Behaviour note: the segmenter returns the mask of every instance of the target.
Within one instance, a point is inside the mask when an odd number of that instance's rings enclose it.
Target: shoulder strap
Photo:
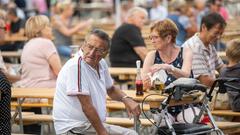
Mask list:
[[[183,47],[180,47],[179,58],[183,58]]]

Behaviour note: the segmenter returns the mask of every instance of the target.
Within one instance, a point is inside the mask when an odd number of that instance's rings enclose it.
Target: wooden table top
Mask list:
[[[48,98],[50,99],[54,97],[55,89],[56,88],[12,88],[12,98]]]
[[[109,67],[109,71],[111,75],[127,74],[130,75],[136,75],[137,71],[136,72],[136,68],[132,68],[118,67]]]
[[[4,38],[4,42],[13,42],[22,41],[26,41],[27,39],[27,37],[20,35],[14,35],[10,36],[5,36]]]
[[[12,97],[15,98],[52,98],[54,97],[55,89],[53,88],[12,88]],[[123,90],[126,94],[130,96],[134,99],[138,101],[140,101],[149,94],[149,92],[145,92],[143,96],[136,96],[135,91],[133,90]],[[166,97],[162,96],[152,96],[148,98],[148,101],[161,101]],[[108,98],[109,100],[109,97]]]
[[[1,51],[1,53],[0,54],[4,57],[21,57],[22,52],[18,51]]]

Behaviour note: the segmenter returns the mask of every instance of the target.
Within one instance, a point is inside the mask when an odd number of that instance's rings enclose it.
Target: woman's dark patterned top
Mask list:
[[[1,92],[0,109],[0,135],[10,135],[11,133],[11,112],[10,108],[11,96],[11,87],[10,83],[2,71],[0,69],[0,88]]]
[[[176,59],[171,63],[166,63],[169,64],[170,64],[177,68],[181,69],[183,64],[183,49],[182,47]],[[166,71],[167,77],[167,79],[165,83],[165,86],[169,85],[169,84],[175,80],[177,79],[172,75],[167,72]],[[154,64],[164,64],[163,60],[162,60],[158,51],[156,51],[155,60],[154,59]]]

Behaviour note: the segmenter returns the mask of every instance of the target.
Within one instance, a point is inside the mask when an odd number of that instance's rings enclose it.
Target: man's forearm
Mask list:
[[[89,96],[80,96],[78,97],[82,105],[82,109],[84,113],[88,119],[89,121],[96,131],[98,135],[105,135],[107,134],[106,129],[105,129],[95,108],[92,104],[91,100]]]
[[[216,80],[215,79],[207,75],[202,76],[204,75],[202,75],[198,78],[201,83],[209,87],[209,88],[214,84],[212,83]]]
[[[122,96],[123,98],[126,94],[119,89],[115,88],[117,87],[112,86],[107,92],[109,97],[114,100],[121,101],[122,100]]]
[[[98,113],[97,113],[95,108],[93,107],[90,108],[84,111],[85,114],[92,125],[98,134],[100,135],[105,132],[106,132],[106,130],[103,125],[99,117]]]

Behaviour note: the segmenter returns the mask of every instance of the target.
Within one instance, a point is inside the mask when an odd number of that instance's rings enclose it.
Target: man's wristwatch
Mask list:
[[[126,95],[122,97],[121,100],[122,101],[128,98],[132,99],[132,97]]]

